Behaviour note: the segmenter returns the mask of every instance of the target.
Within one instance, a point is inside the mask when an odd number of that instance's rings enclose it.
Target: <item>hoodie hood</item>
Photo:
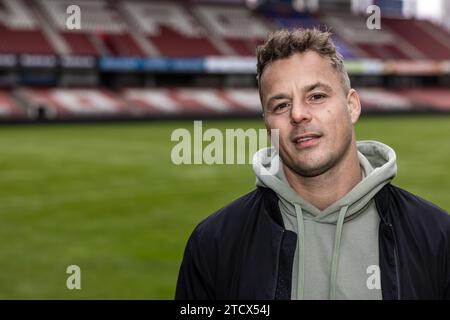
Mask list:
[[[376,193],[394,178],[397,172],[395,151],[387,145],[374,141],[359,141],[357,145],[359,160],[363,179],[343,197],[322,211],[298,195],[290,186],[284,174],[283,167],[279,155],[274,148],[266,148],[257,152],[253,159],[253,168],[257,178],[256,185],[269,188],[278,195],[281,214],[285,223],[292,220],[293,229],[297,231],[297,253],[298,259],[297,282],[297,299],[303,299],[304,294],[305,242],[304,219],[310,219],[320,223],[336,224],[334,244],[332,253],[329,280],[329,299],[336,299],[336,283],[339,261],[342,232],[345,223],[363,213]]]
[[[358,156],[363,177],[362,181],[356,185],[353,189],[342,198],[341,198],[322,211],[298,195],[290,186],[285,176],[282,164],[279,156],[273,147],[262,149],[256,153],[253,159],[253,169],[256,175],[256,185],[259,186],[269,188],[276,192],[280,200],[280,206],[284,206],[288,213],[295,215],[295,204],[300,205],[305,216],[314,220],[326,223],[336,223],[341,208],[348,206],[344,222],[357,216],[373,197],[383,186],[391,181],[395,176],[397,171],[395,150],[384,144],[376,141],[357,141]]]

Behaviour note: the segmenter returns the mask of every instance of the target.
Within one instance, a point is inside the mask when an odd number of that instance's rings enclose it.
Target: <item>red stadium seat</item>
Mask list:
[[[443,38],[441,38],[441,34],[445,34],[444,32],[436,33],[434,32],[438,32],[435,27],[431,32],[426,32],[426,24],[419,21],[413,20],[385,18],[383,23],[406,40],[418,50],[424,54],[427,59],[448,59],[450,56],[450,47],[442,43]]]
[[[124,115],[129,113],[128,107],[122,98],[114,93],[104,89],[75,88],[69,89],[56,88],[52,89],[21,89],[16,92],[26,104],[28,109],[44,108],[47,115],[51,117],[58,118],[84,117],[101,116],[107,117]]]
[[[11,96],[9,92],[5,90],[0,90],[0,119],[22,119],[26,117],[26,114],[24,109],[19,106]]]
[[[29,54],[54,54],[55,52],[52,46],[40,28],[38,20],[27,7],[25,2],[21,0],[14,1],[12,0],[0,0],[0,53]]]

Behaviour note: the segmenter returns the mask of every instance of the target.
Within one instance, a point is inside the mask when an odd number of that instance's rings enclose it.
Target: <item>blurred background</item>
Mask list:
[[[177,128],[193,129],[193,120],[203,120],[203,128],[262,128],[261,109],[256,85],[255,50],[270,31],[281,28],[314,27],[332,30],[335,43],[344,56],[352,84],[360,93],[364,112],[356,127],[358,139],[379,140],[392,146],[397,152],[399,171],[394,183],[450,211],[450,23],[450,2],[442,0],[353,0],[293,0],[166,1],[112,0],[0,0],[0,299],[77,299],[81,298],[152,299],[172,299],[185,244],[195,225],[214,211],[254,188],[255,179],[250,165],[174,165],[171,161],[171,133]],[[66,286],[68,265],[78,265],[81,270],[81,290],[69,290]],[[380,29],[368,29],[368,6],[375,4],[381,9]],[[73,11],[66,12],[70,4],[80,7],[79,26]]]

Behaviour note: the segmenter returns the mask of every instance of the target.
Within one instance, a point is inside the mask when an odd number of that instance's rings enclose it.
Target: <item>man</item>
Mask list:
[[[257,77],[266,128],[279,130],[278,152],[274,149],[260,151],[254,159],[253,167],[257,177],[257,188],[210,216],[198,225],[189,239],[180,271],[176,294],[176,299],[450,299],[450,216],[440,208],[390,184],[396,173],[396,156],[394,150],[380,142],[370,141],[356,141],[354,126],[358,119],[361,109],[358,93],[352,89],[340,55],[331,41],[331,33],[307,29],[290,31],[283,30],[272,33],[265,44],[257,48]],[[278,170],[274,170],[280,157],[282,162]]]

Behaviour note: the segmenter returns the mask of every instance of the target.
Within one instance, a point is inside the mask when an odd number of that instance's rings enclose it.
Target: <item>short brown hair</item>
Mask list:
[[[328,59],[333,67],[341,78],[342,86],[346,94],[351,87],[348,74],[345,69],[342,56],[337,50],[331,38],[332,33],[328,31],[322,31],[315,28],[313,29],[296,29],[291,31],[284,29],[272,32],[268,37],[265,43],[257,47],[256,51],[257,63],[257,78],[259,88],[261,76],[266,66],[275,61],[281,59],[288,58],[296,53],[304,53],[308,51],[313,51],[317,53],[321,56]]]

